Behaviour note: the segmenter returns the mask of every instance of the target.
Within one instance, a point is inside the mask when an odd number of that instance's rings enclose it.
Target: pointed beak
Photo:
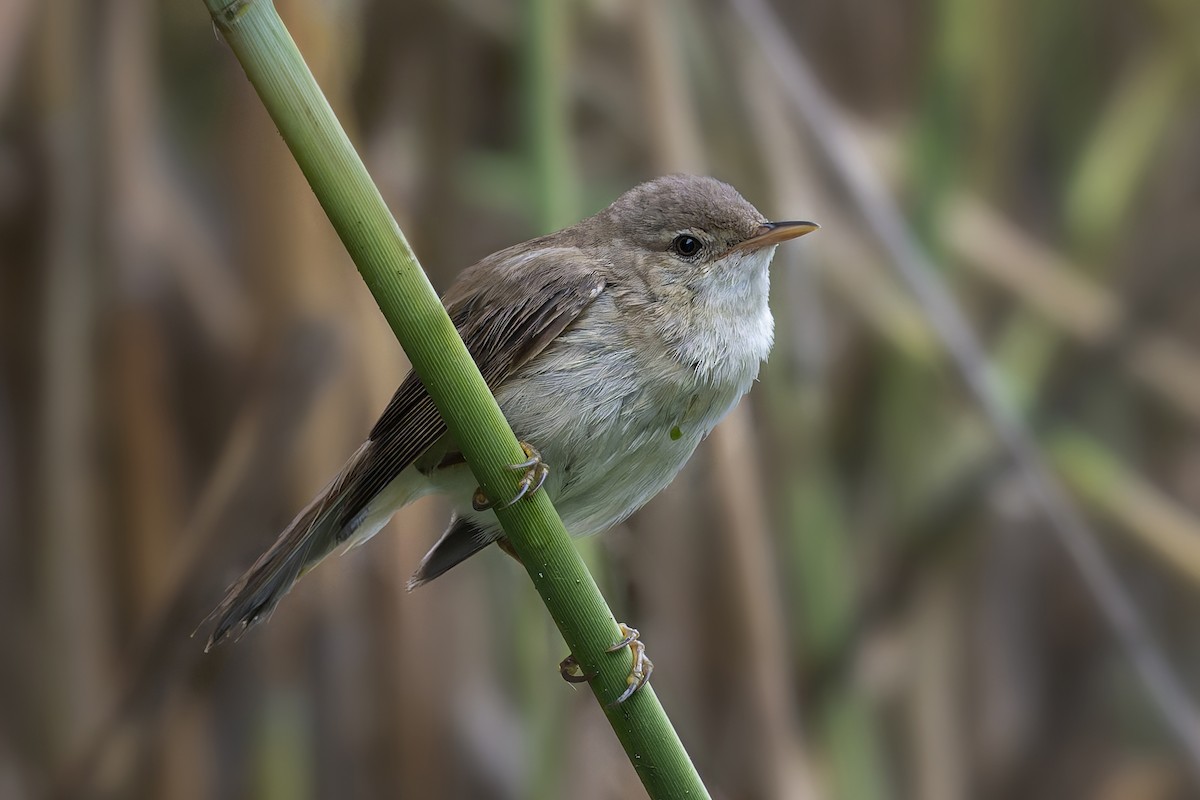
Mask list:
[[[735,249],[744,249],[753,250],[778,244],[818,230],[820,226],[816,223],[805,221],[784,221],[782,222],[769,222],[764,224],[749,238],[740,243]]]

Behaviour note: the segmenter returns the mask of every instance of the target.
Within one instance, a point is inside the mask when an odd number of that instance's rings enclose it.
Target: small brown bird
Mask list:
[[[599,213],[565,229],[497,252],[464,271],[442,301],[530,457],[518,497],[544,486],[572,535],[592,535],[619,523],[669,484],[703,439],[750,388],[773,343],[773,319],[768,307],[769,265],[777,244],[817,229],[811,222],[770,222],[732,187],[713,178],[671,175],[635,187]],[[233,586],[210,618],[217,620],[207,647],[267,617],[298,578],[335,549],[360,545],[380,530],[397,509],[432,491],[447,494],[457,509],[445,533],[424,558],[408,584],[412,588],[434,578],[493,542],[505,543],[502,530],[418,377],[408,374],[367,437],[333,481],[286,528],[275,543]]]

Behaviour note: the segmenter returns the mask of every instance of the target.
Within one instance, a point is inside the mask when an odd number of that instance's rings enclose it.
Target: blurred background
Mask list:
[[[1200,697],[1200,210],[1200,6],[1192,0],[773,1],[494,0],[279,0],[282,14],[438,289],[482,255],[593,213],[634,183],[672,170],[708,173],[729,181],[770,217],[817,219],[824,230],[778,252],[773,270],[778,345],[756,388],[665,493],[615,532],[580,544],[618,616],[641,629],[657,667],[653,684],[716,798],[1087,798],[1125,800],[1200,797],[1200,768],[1111,631],[1097,598],[1020,478],[896,266],[914,236],[983,343],[1008,407],[1017,409],[1140,613],[1136,636]],[[323,565],[299,584],[268,624],[206,656],[192,632],[237,576],[354,450],[407,368],[402,354],[201,2],[3,0],[0,15],[0,798],[626,798],[643,792],[590,693],[562,683],[555,666],[567,652],[521,570],[493,548],[411,595],[402,586],[447,519],[435,500],[407,508],[371,545]],[[1167,706],[1194,724],[1190,701]],[[820,89],[803,92],[807,62]]]

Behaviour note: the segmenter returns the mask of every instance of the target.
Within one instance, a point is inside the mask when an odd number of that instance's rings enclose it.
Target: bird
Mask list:
[[[594,535],[623,521],[671,482],[701,442],[752,386],[773,345],[769,266],[777,245],[820,227],[808,221],[771,222],[730,185],[712,177],[674,174],[647,181],[627,191],[600,212],[564,229],[495,252],[463,271],[441,300],[527,455],[517,495],[504,501],[508,505],[539,489],[547,492],[572,536]],[[332,552],[360,546],[381,530],[398,509],[431,492],[446,495],[454,509],[449,524],[408,581],[409,589],[425,584],[494,542],[513,555],[493,511],[417,375],[407,374],[364,440],[329,484],[285,528],[274,543],[232,586],[206,622],[214,622],[205,650],[268,618],[295,582]],[[631,675],[631,689],[644,683],[651,668],[635,630],[622,625],[623,639],[613,647],[631,646],[642,654],[644,675]],[[563,677],[576,680],[569,659],[562,664]]]

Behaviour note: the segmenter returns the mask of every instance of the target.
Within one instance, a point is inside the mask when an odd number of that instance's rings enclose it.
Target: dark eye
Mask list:
[[[679,255],[686,258],[695,256],[701,250],[703,246],[701,242],[693,236],[685,235],[679,235],[673,241],[671,246],[673,251]]]

